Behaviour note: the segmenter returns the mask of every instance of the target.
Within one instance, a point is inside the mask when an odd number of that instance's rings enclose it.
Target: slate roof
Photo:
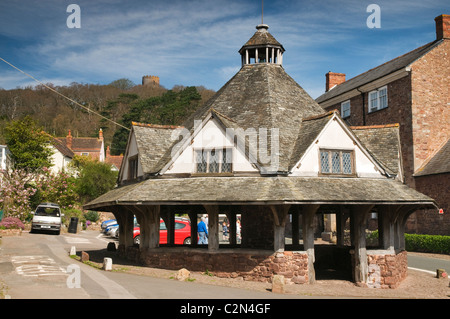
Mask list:
[[[408,66],[438,45],[444,41],[442,40],[436,40],[396,58],[363,73],[336,86],[332,89],[318,97],[316,101],[320,103],[347,92],[385,76],[395,72]]]
[[[190,178],[150,179],[137,183],[117,188],[101,196],[84,206],[85,209],[97,209],[117,205],[134,205],[138,203],[142,205],[161,204],[206,204],[210,203],[225,204],[270,204],[293,203],[348,204],[407,204],[422,205],[426,207],[434,207],[433,200],[426,196],[393,179],[330,178],[324,177],[194,177]]]
[[[267,31],[268,27],[267,25],[262,24],[255,27],[257,28],[257,32],[249,39],[239,51],[241,53],[244,48],[256,47],[263,46],[269,46],[280,47],[284,52],[284,49],[282,45]]]
[[[422,167],[418,169],[417,173],[414,174],[414,176],[422,176],[435,174],[448,173],[450,172],[450,138],[443,147],[427,162]]]
[[[52,138],[51,142],[54,147],[62,154],[67,157],[72,158],[73,158],[74,154],[74,152],[66,146],[66,144],[61,142],[61,140],[56,138]]]
[[[391,125],[384,125],[364,126],[350,127],[352,130],[368,151],[378,162],[382,166],[387,170],[389,174],[394,175],[398,174],[401,156],[399,129],[399,124],[393,124]]]
[[[146,124],[134,122],[132,124],[132,130],[136,138],[139,159],[143,170],[144,174],[148,175],[152,175],[160,171],[170,158],[170,153],[172,146],[179,141],[171,138],[175,130],[175,137],[184,128],[180,126]]]
[[[192,128],[194,119],[203,118],[212,108],[226,117],[233,120],[236,126],[245,130],[253,128],[279,129],[279,172],[288,172],[293,150],[293,143],[299,135],[302,118],[324,114],[324,109],[307,94],[305,90],[286,73],[281,65],[268,63],[261,64],[254,64],[244,65],[236,75],[229,81],[201,108],[185,123],[185,127]]]
[[[133,184],[119,187],[103,195],[84,206],[85,209],[96,209],[119,205],[172,204],[239,203],[244,204],[291,203],[303,203],[394,204],[403,203],[431,207],[434,203],[432,199],[408,187],[397,180],[385,178],[372,179],[366,178],[301,177],[285,176],[298,161],[320,132],[335,113],[326,113],[320,105],[306,93],[304,89],[289,76],[280,64],[268,63],[258,63],[244,65],[213,97],[195,112],[181,127],[146,125],[134,123],[132,129],[135,134],[141,163],[145,174],[155,174],[170,163],[174,146],[179,144],[179,140],[173,141],[174,133],[179,133],[183,130],[194,131],[196,120],[203,120],[210,116],[215,117],[224,128],[257,129],[270,129],[274,128],[279,130],[279,165],[276,172],[277,176],[265,175],[265,165],[258,161],[261,176],[253,177],[176,177],[148,178]],[[394,162],[385,157],[393,154],[394,150],[389,147],[387,151],[375,146],[372,151],[377,160],[394,171]],[[370,132],[361,130],[359,138],[369,144],[376,144],[376,139],[371,139],[364,134]],[[264,44],[263,40],[258,33],[247,44],[257,43]],[[394,141],[384,137],[383,141],[390,144]]]

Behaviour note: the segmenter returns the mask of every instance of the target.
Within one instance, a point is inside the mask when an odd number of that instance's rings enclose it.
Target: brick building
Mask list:
[[[449,140],[450,106],[450,15],[441,15],[435,18],[436,32],[436,39],[416,49],[346,81],[345,74],[330,72],[326,74],[326,92],[315,100],[326,110],[337,109],[346,122],[352,126],[376,126],[392,124],[399,124],[403,169],[403,178],[406,184],[435,199],[443,214],[433,211],[421,211],[411,215],[408,221],[407,231],[420,233],[450,235],[450,209],[449,205],[450,183],[450,145]]]

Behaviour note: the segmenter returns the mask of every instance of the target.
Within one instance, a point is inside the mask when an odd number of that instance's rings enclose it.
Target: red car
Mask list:
[[[191,229],[189,220],[182,218],[175,218],[175,244],[182,244],[187,245],[191,244]],[[167,244],[167,229],[163,219],[160,219],[160,244]],[[140,244],[140,229],[139,225],[134,227],[133,235],[135,244]]]

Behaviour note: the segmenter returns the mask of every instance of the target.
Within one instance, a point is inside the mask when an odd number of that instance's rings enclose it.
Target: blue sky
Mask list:
[[[201,85],[214,90],[220,89],[240,68],[239,48],[256,32],[255,26],[261,23],[261,0],[167,0],[163,1],[147,0],[95,0],[50,0],[46,1],[2,0],[0,4],[0,56],[45,83],[68,85],[73,82],[83,83],[106,84],[120,78],[127,78],[139,85],[143,75],[156,75],[160,77],[160,84],[169,89],[176,85]],[[408,1],[362,0],[322,1],[264,0],[264,23],[269,25],[269,31],[286,49],[283,60],[284,69],[315,99],[324,92],[326,71],[346,73],[348,79],[414,49],[435,39],[435,17],[441,14],[450,14],[449,0]],[[0,88],[9,89],[37,84],[32,80],[0,60]],[[71,3],[79,5],[81,12],[81,28],[68,28],[66,22],[70,14],[65,11]],[[366,21],[371,13],[366,12],[367,6],[372,3],[380,6],[381,28],[368,28]]]

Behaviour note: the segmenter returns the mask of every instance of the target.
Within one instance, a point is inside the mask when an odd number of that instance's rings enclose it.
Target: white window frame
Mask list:
[[[388,90],[387,86],[382,86],[384,87],[381,87],[368,93],[368,111],[369,113],[377,111],[388,107]],[[382,93],[385,92],[384,96]]]
[[[350,100],[348,100],[341,103],[341,116],[342,118],[346,118],[350,117],[351,113],[351,104]],[[348,112],[347,116],[346,113],[346,112]]]

